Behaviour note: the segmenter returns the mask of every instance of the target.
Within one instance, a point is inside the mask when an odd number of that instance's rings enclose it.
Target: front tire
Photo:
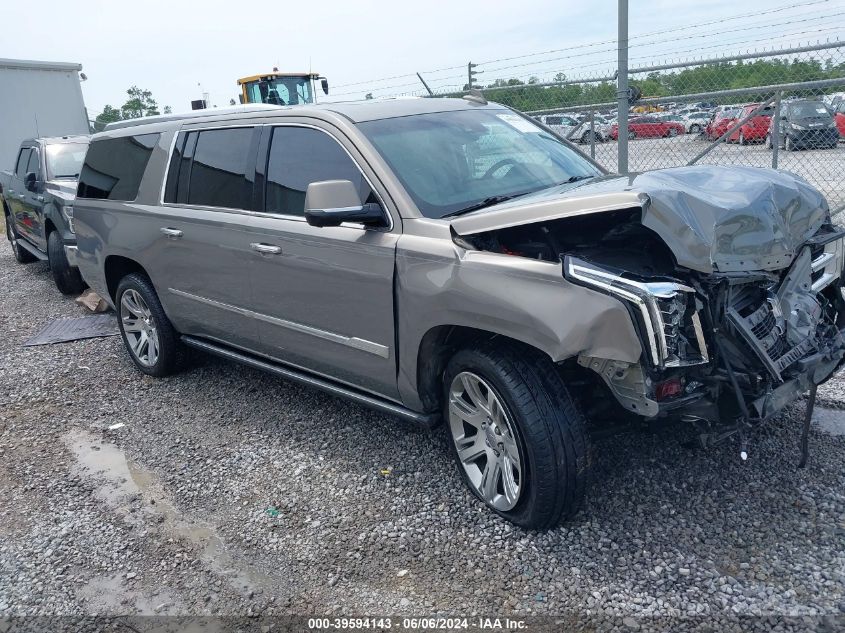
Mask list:
[[[167,317],[151,282],[147,276],[140,273],[133,273],[123,278],[118,286],[115,298],[120,332],[130,356],[138,369],[149,376],[162,377],[178,372],[187,365],[187,350]]]
[[[511,344],[496,342],[458,352],[450,361],[444,375],[444,412],[451,450],[463,479],[472,492],[496,513],[511,522],[528,529],[549,529],[574,514],[583,500],[589,472],[589,449],[583,416],[560,379],[552,362],[541,353]]]
[[[64,251],[64,246],[61,237],[57,231],[52,231],[48,236],[48,260],[52,275],[55,283],[60,292],[65,295],[78,295],[83,291],[86,285],[82,278],[78,268],[70,266]]]

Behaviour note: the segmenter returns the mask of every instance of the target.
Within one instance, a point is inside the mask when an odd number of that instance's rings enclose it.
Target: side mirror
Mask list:
[[[363,203],[357,190],[351,181],[345,180],[330,180],[310,183],[306,191],[305,204],[305,218],[310,225],[317,227],[338,226],[345,222],[361,223],[369,225],[383,225],[385,217],[383,209],[378,204],[370,203]]]
[[[324,94],[328,95],[329,93],[329,89],[328,82],[327,78],[323,77],[322,79],[321,77],[321,86],[324,93]]]
[[[31,192],[37,192],[39,186],[39,182],[34,172],[30,172],[26,174],[24,183],[27,190]]]

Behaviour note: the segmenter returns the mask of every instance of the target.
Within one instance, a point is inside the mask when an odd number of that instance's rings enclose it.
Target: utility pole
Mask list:
[[[474,85],[474,76],[484,71],[477,71],[473,69],[477,67],[477,64],[470,62],[468,64],[468,90],[472,90],[475,86]]]
[[[629,99],[628,72],[628,0],[618,0],[618,85],[617,89],[618,105],[617,127],[618,131],[618,173],[623,174],[628,174],[628,121]]]

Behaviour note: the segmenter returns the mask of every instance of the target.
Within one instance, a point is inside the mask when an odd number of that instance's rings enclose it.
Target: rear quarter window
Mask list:
[[[141,181],[153,150],[158,143],[160,137],[159,133],[147,134],[95,140],[90,144],[80,175],[77,197],[81,198],[132,201],[137,197]]]

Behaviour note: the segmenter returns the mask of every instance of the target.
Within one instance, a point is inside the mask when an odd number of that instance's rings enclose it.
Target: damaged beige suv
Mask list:
[[[624,413],[696,426],[704,444],[729,437],[742,442],[752,428],[829,377],[843,360],[843,231],[832,225],[825,198],[798,176],[755,168],[689,167],[622,177],[608,174],[550,130],[513,110],[477,99],[392,100],[279,108],[265,105],[115,123],[93,137],[80,178],[75,214],[79,267],[86,281],[116,307],[127,351],[141,372],[159,377],[183,368],[189,346],[256,367],[423,425],[444,421],[459,472],[476,497],[505,518],[528,528],[549,528],[576,511],[584,495],[591,461],[585,420]]]

